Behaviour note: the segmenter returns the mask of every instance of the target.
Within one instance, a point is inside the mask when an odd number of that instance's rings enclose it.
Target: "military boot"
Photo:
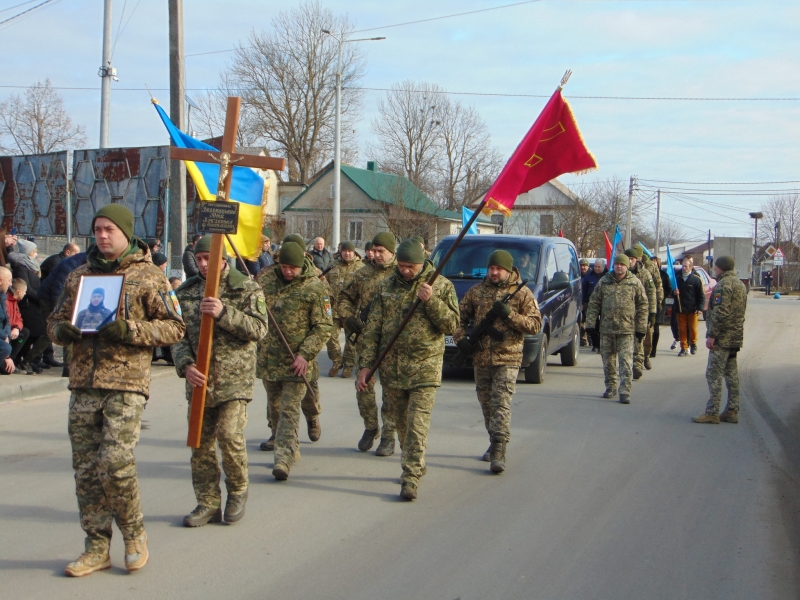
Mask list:
[[[634,367],[633,370],[633,379],[636,380],[640,379],[642,377],[643,373],[640,368]]]
[[[309,439],[313,442],[319,441],[321,434],[321,426],[320,422],[319,417],[314,417],[313,419],[307,420],[308,434]]]
[[[275,479],[279,481],[284,481],[288,479],[290,470],[286,464],[282,463],[276,463],[273,468],[272,473]]]
[[[608,388],[610,389],[606,389],[602,396],[603,398],[607,399],[612,398],[617,395],[617,389],[612,389]]]
[[[649,355],[644,359],[644,363],[643,363],[646,370],[651,370],[652,368]]]
[[[329,371],[328,376],[331,377],[336,377],[341,366],[335,363],[334,363]]]
[[[220,507],[210,507],[199,504],[190,514],[185,516],[183,520],[183,525],[186,527],[200,527],[205,525],[210,522],[213,523],[218,523],[222,521],[222,513]]]
[[[491,443],[489,447],[483,455],[481,459],[484,462],[490,462],[491,460],[491,450],[492,448]]]
[[[494,473],[498,474],[504,472],[505,468],[505,458],[506,444],[505,440],[499,439],[494,439],[490,447],[490,457],[491,461],[490,470]]]
[[[125,563],[126,569],[130,572],[136,571],[144,567],[147,563],[149,559],[149,553],[147,545],[147,535],[144,531],[140,536],[125,540]]]
[[[273,451],[275,444],[275,436],[276,435],[272,434],[269,439],[264,442],[260,443],[260,450],[265,451]]]
[[[411,482],[402,482],[400,496],[405,500],[412,501],[417,499],[417,485]]]
[[[720,424],[720,417],[716,415],[704,413],[704,414],[694,417],[692,417],[692,421],[696,423],[707,424]]]
[[[69,577],[81,577],[89,575],[93,572],[110,569],[112,565],[109,553],[106,549],[105,553],[84,552],[74,561],[68,564],[65,569],[65,575]]]
[[[385,457],[391,456],[394,452],[395,448],[395,441],[394,437],[390,438],[381,438],[380,444],[376,450],[376,456]]]
[[[248,495],[246,490],[243,494],[235,495],[228,495],[228,496],[224,513],[224,519],[226,523],[235,523],[242,519],[245,513],[245,507]]]
[[[358,443],[358,449],[363,452],[365,452],[371,449],[375,441],[378,437],[381,429],[377,428],[375,429],[365,429],[361,439]]]
[[[738,417],[738,411],[731,411],[727,409],[719,415],[720,422],[721,421],[735,424],[739,422]]]
[[[342,370],[341,378],[350,378],[352,375],[352,371],[353,371],[352,367],[344,367],[343,372]]]
[[[629,394],[620,394],[619,397],[619,402],[623,404],[629,404],[631,403],[630,396]]]

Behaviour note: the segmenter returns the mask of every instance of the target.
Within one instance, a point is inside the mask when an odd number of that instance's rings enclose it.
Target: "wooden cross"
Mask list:
[[[233,165],[281,171],[285,168],[285,159],[239,154],[235,150],[241,99],[237,97],[228,97],[225,126],[220,152],[174,147],[170,147],[170,158],[198,162],[216,162],[220,164],[216,202],[228,201],[231,187]],[[207,388],[205,384],[200,388],[194,388],[192,397],[187,446],[197,449],[200,445],[201,432]],[[209,370],[213,341],[214,319],[211,315],[203,314],[201,318],[201,325],[196,363],[196,367],[207,379]],[[216,298],[218,294],[224,234],[213,234],[204,296]]]

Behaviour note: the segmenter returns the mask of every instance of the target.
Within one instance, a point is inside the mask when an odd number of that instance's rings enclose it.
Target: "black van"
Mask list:
[[[543,328],[537,335],[525,335],[522,365],[527,383],[543,383],[548,355],[560,353],[562,365],[571,366],[577,365],[579,350],[579,320],[581,308],[581,281],[577,255],[573,244],[565,238],[504,235],[467,235],[455,251],[441,274],[453,282],[459,301],[469,288],[478,283],[486,276],[489,255],[496,249],[504,249],[511,253],[522,278],[529,280],[528,285],[537,301],[542,314]],[[447,236],[438,243],[430,257],[436,266],[451,247],[457,236]],[[457,349],[451,336],[446,336],[444,364],[452,366]]]

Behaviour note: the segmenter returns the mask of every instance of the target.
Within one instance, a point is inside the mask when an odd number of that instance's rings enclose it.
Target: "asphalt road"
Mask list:
[[[137,456],[151,555],[148,567],[134,575],[125,572],[121,539],[117,532],[112,544],[113,569],[73,581],[62,576],[64,566],[82,551],[66,427],[67,395],[0,405],[0,596],[4,598],[96,598],[489,599],[798,598],[797,569],[800,544],[800,462],[797,355],[799,302],[752,295],[740,364],[744,396],[740,425],[696,425],[688,419],[704,409],[706,351],[681,360],[667,350],[671,336],[665,327],[654,369],[635,385],[630,407],[604,399],[600,357],[582,350],[578,368],[560,367],[552,356],[545,385],[517,384],[506,474],[495,477],[479,459],[488,442],[470,378],[450,373],[438,393],[428,451],[428,470],[415,503],[399,501],[399,457],[381,458],[354,449],[362,431],[351,380],[322,378],[323,438],[313,445],[302,431],[302,458],[286,483],[271,478],[271,454],[257,450],[266,433],[264,388],[259,387],[249,410],[250,498],[245,519],[237,525],[184,529],[180,519],[195,506],[190,479],[182,382],[158,366]]]

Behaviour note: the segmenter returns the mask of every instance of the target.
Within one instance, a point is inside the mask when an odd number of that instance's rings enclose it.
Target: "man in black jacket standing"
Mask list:
[[[600,347],[599,322],[587,325],[585,324],[585,320],[588,309],[589,300],[597,284],[607,272],[603,259],[598,258],[595,261],[592,269],[582,276],[582,317],[584,321],[583,327],[587,330],[587,336],[591,344],[592,352],[600,352]]]
[[[41,280],[44,281],[48,276],[61,262],[65,258],[72,256],[80,252],[80,248],[75,243],[67,243],[59,253],[50,256],[41,263]]]
[[[698,324],[698,317],[702,312],[705,301],[705,294],[702,280],[694,271],[692,257],[684,257],[682,264],[682,271],[677,274],[678,289],[673,291],[678,305],[677,321],[681,347],[678,357],[686,357],[689,353],[695,354],[697,350]]]

